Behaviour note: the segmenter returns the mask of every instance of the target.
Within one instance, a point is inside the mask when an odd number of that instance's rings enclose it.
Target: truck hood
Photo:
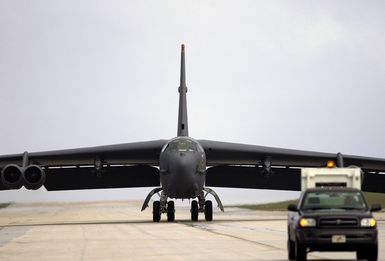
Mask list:
[[[347,209],[349,210],[339,209],[322,209],[318,210],[306,211],[301,211],[301,216],[306,217],[312,217],[316,218],[325,217],[344,217],[348,218],[355,217],[361,218],[372,217],[372,213],[368,211],[362,210],[355,210]]]

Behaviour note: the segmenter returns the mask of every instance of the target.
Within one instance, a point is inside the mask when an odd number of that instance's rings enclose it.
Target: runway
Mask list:
[[[176,208],[176,222],[172,223],[165,221],[158,223],[152,223],[151,208],[140,213],[141,201],[110,201],[108,202],[52,203],[15,204],[0,210],[0,260],[287,260],[286,243],[287,238],[286,225],[286,212],[251,211],[235,208],[226,208],[224,213],[215,210],[213,222],[190,222],[188,205]],[[313,252],[307,256],[312,260],[355,260],[355,252],[333,253]],[[380,236],[379,260],[385,260],[385,241],[384,237],[385,221],[379,221]],[[376,217],[380,220],[385,220],[385,213],[379,213]]]

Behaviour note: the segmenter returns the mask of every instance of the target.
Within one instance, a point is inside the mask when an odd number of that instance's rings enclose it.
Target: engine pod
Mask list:
[[[44,184],[46,179],[46,175],[44,171],[40,166],[36,165],[28,165],[30,166],[26,167],[23,173],[23,180],[25,188],[30,190],[34,190],[38,189]]]
[[[15,164],[10,164],[6,166],[2,169],[1,176],[1,180],[4,186],[8,189],[20,189],[23,185],[23,172],[21,167]]]

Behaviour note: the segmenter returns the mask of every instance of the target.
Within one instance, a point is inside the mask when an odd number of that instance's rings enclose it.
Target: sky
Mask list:
[[[72,148],[170,138],[176,136],[177,126],[180,44],[186,44],[187,94],[190,137],[287,148],[369,156],[385,158],[385,102],[385,1],[194,1],[180,0],[158,1],[51,1],[47,0],[25,1],[1,0],[0,5],[0,155],[16,153]],[[144,199],[150,188],[72,192],[20,191],[0,191],[0,201],[94,200],[107,199]],[[297,197],[299,193],[260,190],[216,189],[224,203],[261,202]]]

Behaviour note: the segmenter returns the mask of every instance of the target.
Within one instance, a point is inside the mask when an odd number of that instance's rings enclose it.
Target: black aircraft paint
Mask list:
[[[19,189],[23,186],[29,189],[37,189],[43,186],[49,191],[109,188],[154,187],[145,200],[142,209],[146,209],[151,198],[160,192],[160,201],[153,201],[153,221],[160,221],[162,213],[167,213],[167,221],[175,220],[175,209],[173,199],[194,199],[191,204],[191,219],[197,221],[199,213],[204,213],[206,220],[212,221],[212,202],[206,199],[207,194],[212,194],[223,212],[223,207],[218,196],[210,187],[223,187],[286,190],[300,190],[299,167],[323,167],[328,160],[336,160],[338,167],[354,165],[361,167],[365,175],[362,187],[364,191],[380,192],[385,193],[385,159],[346,155],[339,153],[328,153],[305,151],[205,140],[195,140],[188,136],[187,103],[186,96],[185,49],[182,44],[179,95],[179,110],[177,132],[177,137],[170,140],[158,140],[83,148],[18,154],[0,156],[1,181],[0,190]]]

